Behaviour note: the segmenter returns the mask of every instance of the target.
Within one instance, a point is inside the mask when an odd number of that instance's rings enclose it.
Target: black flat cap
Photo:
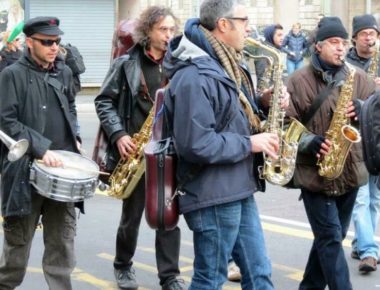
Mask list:
[[[63,33],[64,32],[59,29],[59,23],[60,23],[59,19],[55,17],[51,17],[41,16],[42,17],[37,17],[29,19],[25,24],[23,30],[24,34],[28,37],[31,36],[36,33],[40,33],[41,34],[54,36],[57,35],[62,35]]]

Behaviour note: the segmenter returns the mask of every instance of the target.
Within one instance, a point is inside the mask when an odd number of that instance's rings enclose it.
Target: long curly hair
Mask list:
[[[135,43],[138,43],[144,47],[149,46],[149,33],[153,28],[154,25],[164,19],[165,17],[170,16],[175,20],[176,25],[177,29],[179,25],[179,20],[173,13],[170,8],[165,7],[161,6],[150,6],[143,11],[137,21],[137,23],[133,33],[133,39]]]

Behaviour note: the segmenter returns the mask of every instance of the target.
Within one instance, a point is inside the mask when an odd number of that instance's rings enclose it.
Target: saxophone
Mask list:
[[[264,72],[262,79],[258,81],[257,86],[257,90],[261,92],[270,87],[270,82],[272,73],[273,63],[273,58],[269,56],[263,55],[254,55],[247,51],[247,47],[246,45],[243,51],[243,55],[248,58],[254,60],[263,59],[267,62],[267,66]]]
[[[150,139],[152,131],[152,127],[154,116],[154,107],[152,107],[147,118],[138,133],[133,135],[132,140],[136,145],[136,149],[134,153],[130,154],[127,160],[120,159],[118,163],[113,172],[109,178],[110,185],[108,189],[108,195],[120,199],[124,199],[129,197],[133,191],[145,171],[144,153],[143,149]]]
[[[350,71],[345,83],[342,87],[333,117],[328,129],[325,135],[326,139],[330,140],[332,143],[329,153],[321,158],[317,160],[318,171],[319,175],[331,180],[335,179],[340,176],[343,170],[346,159],[353,143],[357,143],[361,141],[361,137],[359,132],[357,129],[350,125],[350,120],[346,116],[346,105],[352,99],[355,70],[352,66],[347,64]]]
[[[378,40],[368,46],[370,47],[374,46],[376,47],[374,55],[373,54],[372,59],[367,71],[367,75],[374,79],[378,77],[378,67],[379,49],[379,42]]]
[[[273,80],[274,86],[268,117],[268,119],[264,128],[265,132],[276,133],[279,139],[279,158],[275,161],[264,154],[264,165],[261,169],[261,178],[265,178],[270,183],[278,185],[285,185],[290,181],[294,173],[299,140],[303,132],[308,131],[301,123],[294,119],[291,119],[290,125],[286,131],[284,129],[285,110],[281,108],[281,101],[280,97],[282,86],[282,76],[283,68],[281,62],[281,55],[277,50],[261,43],[251,38],[246,38],[246,46],[252,45],[268,51],[272,55],[273,65],[272,72],[273,70]]]

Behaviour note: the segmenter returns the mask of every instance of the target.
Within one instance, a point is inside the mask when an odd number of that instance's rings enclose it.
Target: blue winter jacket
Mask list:
[[[170,80],[165,100],[165,110],[167,119],[171,121],[174,140],[179,159],[177,170],[177,177],[180,183],[183,178],[195,164],[199,164],[201,168],[196,172],[194,178],[184,184],[183,189],[185,195],[179,197],[180,212],[185,213],[202,208],[239,200],[249,197],[258,190],[259,184],[254,163],[259,157],[251,153],[250,130],[247,118],[239,102],[236,84],[228,76],[217,60],[213,50],[203,34],[198,28],[199,19],[190,19],[185,26],[185,35],[175,38],[171,43],[164,61],[164,66]]]
[[[296,35],[291,31],[286,36],[282,44],[282,51],[286,52],[287,54],[287,58],[293,62],[297,62],[303,59],[306,53],[308,45],[305,36],[301,32]],[[290,54],[294,52],[294,55]]]

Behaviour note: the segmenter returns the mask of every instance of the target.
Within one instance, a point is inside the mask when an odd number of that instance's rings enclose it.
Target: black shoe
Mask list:
[[[173,279],[166,281],[162,286],[162,290],[185,290],[185,285],[183,280],[181,279]]]
[[[360,260],[360,257],[358,252],[354,250],[351,252],[351,258],[353,259]]]
[[[138,285],[136,281],[134,268],[130,267],[126,269],[114,269],[114,272],[117,284],[120,289],[125,290],[134,290],[138,289]]]

